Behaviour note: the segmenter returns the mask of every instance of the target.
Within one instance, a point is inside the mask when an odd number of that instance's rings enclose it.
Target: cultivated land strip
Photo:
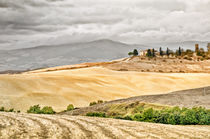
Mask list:
[[[23,139],[28,138],[59,138],[66,139],[71,138],[75,139],[80,138],[92,138],[90,139],[101,138],[105,139],[114,138],[116,139],[121,138],[147,138],[156,139],[161,138],[165,139],[184,138],[190,138],[205,139],[210,138],[210,126],[185,126],[167,125],[151,123],[130,121],[114,119],[103,118],[89,117],[79,116],[57,115],[41,115],[29,114],[19,113],[21,114],[0,112],[0,139],[19,138]]]

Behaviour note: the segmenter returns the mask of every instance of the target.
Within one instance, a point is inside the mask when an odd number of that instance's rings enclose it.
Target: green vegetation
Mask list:
[[[169,50],[169,48],[167,48],[166,53],[167,57],[168,56],[170,55]]]
[[[148,57],[152,57],[152,53],[150,48],[149,50],[148,48],[146,56]]]
[[[1,106],[0,111],[5,111],[5,109],[6,108],[2,107]]]
[[[129,52],[128,55],[131,56],[137,56],[138,54],[138,53],[137,49],[134,49],[133,52]]]
[[[97,117],[107,117],[105,113],[101,112],[90,112],[86,114],[86,116]]]
[[[20,113],[19,109],[18,111],[16,111],[13,109],[15,108],[11,108],[7,110],[3,107],[1,107],[0,110],[2,112],[15,112]]]
[[[94,102],[90,102],[89,106],[93,106],[93,105],[105,103],[104,102],[103,100],[98,100],[97,102],[93,101]]]
[[[149,104],[134,102],[136,103],[126,104],[117,104],[111,105],[105,108],[109,110],[101,110],[101,112],[90,112],[86,114],[86,116],[103,117],[119,119],[129,120],[147,122],[159,123],[177,125],[210,125],[210,110],[201,107],[187,108],[172,107],[153,104]]]
[[[153,48],[154,49],[150,49],[150,48],[146,50],[148,52],[142,51],[144,52],[140,54],[142,55],[150,58],[160,57],[158,56],[162,57],[164,56],[178,58],[176,57],[181,58],[183,58],[187,60],[191,60],[195,59],[199,61],[200,59],[201,61],[210,59],[210,47],[206,47],[208,48],[208,51],[206,51],[202,48],[198,48],[194,51],[190,49],[188,49],[184,50],[184,49],[180,47],[176,50],[175,49],[175,53],[172,49],[171,51],[167,46],[167,48],[164,52],[162,49],[162,47],[159,48],[159,53]],[[132,55],[134,55],[134,52],[129,52],[128,54],[131,56]]]
[[[163,56],[163,52],[161,46],[159,49],[159,55],[162,56]]]
[[[41,109],[42,108],[38,105],[34,105],[35,106],[31,106],[29,109],[28,111],[27,109],[27,113],[42,114],[54,114],[57,112],[54,111],[52,107],[46,106]]]
[[[48,106],[44,106],[46,107],[43,107],[41,111],[43,115],[44,114],[55,114],[55,112],[52,107]]]
[[[67,111],[75,110],[74,109],[74,108],[73,104],[69,104],[67,107]]]

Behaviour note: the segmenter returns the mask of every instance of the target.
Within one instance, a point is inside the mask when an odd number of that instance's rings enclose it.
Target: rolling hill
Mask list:
[[[105,40],[98,40],[90,42],[84,43],[66,44],[50,46],[40,46],[36,47],[19,49],[15,50],[6,50],[0,51],[0,71],[7,71],[9,70],[18,71],[41,68],[42,68],[65,65],[76,64],[86,62],[91,62],[108,61],[112,60],[126,57],[128,52],[133,50],[135,48],[139,49],[143,49],[147,48],[147,46],[141,45],[130,45],[122,43],[104,39]]]
[[[112,100],[131,97],[136,96],[158,94],[164,94],[173,91],[195,88],[202,87],[210,85],[210,74],[204,73],[153,73],[129,71],[115,71],[100,67],[92,67],[88,68],[84,68],[71,70],[62,70],[47,72],[30,73],[16,74],[12,75],[4,74],[0,75],[0,99],[1,105],[10,108],[14,108],[17,110],[25,111],[31,106],[37,104],[51,106],[57,111],[60,111],[66,109],[66,106],[71,103],[78,107],[84,106],[88,106],[90,102],[98,100]]]

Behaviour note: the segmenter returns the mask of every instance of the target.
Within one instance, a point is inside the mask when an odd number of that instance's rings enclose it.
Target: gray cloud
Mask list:
[[[30,47],[43,44],[54,44],[87,41],[95,39],[107,38],[129,43],[145,43],[149,42],[174,41],[203,40],[208,40],[210,37],[210,21],[209,17],[210,13],[210,0],[159,0],[79,0],[0,0],[0,49],[14,49],[22,47]]]

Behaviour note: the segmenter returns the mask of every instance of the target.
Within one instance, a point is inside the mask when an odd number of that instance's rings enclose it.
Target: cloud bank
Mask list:
[[[0,0],[0,49],[16,49],[24,47],[31,47],[39,45],[69,43],[82,42],[105,38],[128,43],[140,43],[163,42],[175,42],[195,40],[206,41],[210,39],[210,8],[210,0],[147,0],[67,0]]]

